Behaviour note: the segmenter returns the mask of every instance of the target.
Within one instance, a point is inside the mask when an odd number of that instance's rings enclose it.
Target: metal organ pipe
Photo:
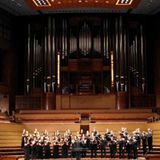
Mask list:
[[[51,82],[51,17],[49,17],[48,20],[48,37],[47,35],[48,39],[48,48],[47,63],[47,86],[48,92],[50,92]]]
[[[140,32],[141,42],[141,69],[142,81],[142,85],[141,83],[142,87],[142,92],[146,91],[145,90],[145,73],[144,68],[145,70],[144,65],[144,48],[143,35],[143,28],[141,24],[140,28]]]
[[[55,57],[56,59],[55,54],[56,56],[55,51],[56,53],[55,48],[55,20],[53,17],[52,22],[52,53],[51,51],[52,56],[50,57],[52,57],[51,62],[52,66],[51,64],[52,68],[51,70],[52,74],[51,73],[52,77],[52,92],[55,92],[54,85],[55,87],[55,76],[56,78],[55,73],[55,63],[56,65],[55,59]]]
[[[33,44],[33,88],[35,88],[35,84],[36,70],[36,35],[34,35]]]
[[[104,59],[106,55],[106,25],[105,27],[106,22],[105,24],[105,18],[103,21],[103,33],[104,33],[103,38],[103,42],[104,54],[103,52]],[[104,60],[105,62],[105,58]]]
[[[137,35],[135,35],[135,53],[136,61],[135,68],[136,82],[136,87],[138,87],[139,86],[138,81],[139,77],[138,66],[138,44],[136,43],[138,43],[137,39]]]
[[[125,92],[127,92],[127,85],[128,81],[127,74],[127,48],[126,41],[127,43],[126,38],[127,40],[126,35],[126,30],[124,30],[124,67],[125,65],[124,69],[124,73],[125,77],[124,76],[125,86]]]
[[[44,45],[44,93],[48,92],[47,91],[46,88],[47,84],[46,80],[47,76],[46,69],[47,71],[47,28],[45,28],[45,32]]]
[[[135,78],[136,80],[135,74],[136,70],[135,72],[135,65],[136,61],[135,56],[135,39],[133,42],[133,86],[135,86]]]
[[[109,28],[108,19],[106,19],[106,58],[109,59],[109,34],[108,30]]]
[[[62,58],[63,62],[65,58],[64,51],[65,53],[64,49],[65,51],[65,47],[64,44],[65,46],[64,40],[65,42],[64,33],[64,19],[62,19]]]
[[[28,38],[27,43],[28,43],[27,46],[27,67],[26,82],[26,93],[29,94],[30,90],[30,58],[31,54],[30,56],[31,52],[30,54],[31,47],[31,43],[30,45],[31,41],[31,26],[32,25],[28,24],[28,36],[27,40]]]
[[[115,57],[116,61],[116,66],[115,73],[116,71],[115,76],[116,90],[118,93],[119,89],[119,57],[118,42],[118,19],[116,16],[115,23],[115,44],[116,42],[115,47],[115,55],[116,59]]]
[[[123,45],[123,26],[122,22],[123,24],[122,20],[122,16],[120,16],[119,21],[119,44],[120,58],[120,81],[121,91],[124,91],[124,60]]]
[[[68,57],[67,52],[67,19],[65,19],[65,50],[64,48],[65,52],[64,50],[65,54],[65,62],[67,66],[67,55]]]

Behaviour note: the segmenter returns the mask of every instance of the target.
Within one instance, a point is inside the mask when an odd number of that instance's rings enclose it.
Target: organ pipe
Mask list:
[[[119,21],[119,44],[120,58],[120,81],[121,91],[125,90],[124,89],[124,61],[123,46],[123,29],[122,20],[122,16],[120,16]]]
[[[115,57],[116,63],[115,76],[116,90],[118,93],[119,89],[119,57],[118,42],[118,19],[116,16],[115,23],[115,55],[116,59]]]
[[[91,48],[91,32],[89,27],[87,23],[85,21],[84,24],[82,27],[82,28],[79,33],[79,50],[82,55],[82,56],[86,57],[89,53]]]
[[[33,88],[35,88],[35,85],[36,81],[35,83],[36,79],[35,81],[36,73],[36,35],[34,35],[33,46]]]
[[[103,30],[104,34],[103,39],[103,45],[104,51],[103,55],[105,58],[106,54],[106,28],[105,23],[106,25],[105,20],[104,18],[103,23]]]
[[[127,85],[128,81],[127,76],[127,46],[126,41],[127,43],[126,39],[127,41],[126,34],[126,30],[124,30],[124,67],[125,65],[124,70],[125,80],[124,78],[125,82],[125,92],[127,92]]]
[[[67,50],[67,19],[65,19],[65,50],[64,48],[65,56],[65,63],[67,66],[67,55],[68,57]]]
[[[142,92],[144,92],[145,88],[145,72],[144,68],[145,70],[144,63],[144,48],[143,35],[143,27],[141,24],[140,28],[140,32],[141,42],[141,69],[142,81],[142,85],[141,83],[142,87]]]
[[[48,92],[50,92],[51,80],[51,17],[49,17],[48,20],[48,35],[47,36],[48,40],[47,45],[48,43],[47,47],[48,45],[47,59],[47,86]]]
[[[27,47],[27,67],[26,82],[26,91],[28,95],[30,91],[30,60],[31,56],[30,53],[31,55],[30,49],[31,51],[31,27],[29,23],[28,28],[28,37],[27,44],[28,42]]]
[[[47,85],[46,78],[47,80],[47,28],[45,28],[45,33],[43,34],[45,34],[44,38],[45,36],[44,41],[44,93],[48,92],[47,91],[46,89]]]
[[[65,26],[64,22],[65,24],[64,19],[62,19],[62,59],[64,62],[65,56],[65,52],[64,54],[65,50],[65,44],[64,40],[65,42],[65,38],[64,35],[65,37],[64,30],[64,24]]]
[[[138,84],[139,75],[138,66],[138,44],[137,35],[135,35],[135,51],[136,61],[135,68],[136,82],[136,87],[140,86]]]
[[[52,53],[51,51],[52,56],[50,57],[52,57],[51,62],[52,66],[50,67],[52,67],[51,72],[52,70],[52,92],[56,92],[55,91],[54,87],[55,89],[54,85],[55,87],[55,63],[56,65],[55,56],[55,51],[56,53],[55,48],[55,20],[53,17],[52,22]]]
[[[108,27],[109,29],[108,19],[106,19],[106,58],[109,59],[109,34]]]

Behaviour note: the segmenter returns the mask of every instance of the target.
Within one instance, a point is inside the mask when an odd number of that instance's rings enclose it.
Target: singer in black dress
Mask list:
[[[36,160],[37,156],[36,142],[36,138],[35,136],[31,142],[30,147],[31,145],[31,158],[32,160]]]
[[[23,129],[22,134],[21,147],[22,148],[24,148],[24,143],[25,133],[25,129]]]
[[[30,144],[29,137],[25,137],[24,142],[24,150],[25,160],[29,160],[30,154]]]
[[[66,139],[65,138],[62,142],[62,151],[61,149],[62,153],[62,158],[68,158],[68,144]]]
[[[45,158],[48,159],[51,157],[50,146],[50,142],[48,136],[46,139],[45,137],[44,146]]]
[[[56,139],[53,145],[53,158],[59,158],[59,146],[60,146],[57,136]]]

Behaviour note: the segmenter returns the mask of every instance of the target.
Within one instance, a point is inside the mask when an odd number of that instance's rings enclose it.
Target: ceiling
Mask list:
[[[94,0],[94,4],[92,3],[86,5],[85,1],[86,2],[91,1],[93,2],[93,0],[82,0],[83,4],[83,5],[76,3],[79,5],[74,5],[70,6],[68,3],[68,6],[63,9],[64,6],[67,6],[67,4],[63,5],[61,4],[59,4],[59,0],[48,0],[50,2],[57,2],[56,6],[62,6],[60,7],[55,7],[55,9],[53,4],[51,7],[46,8],[40,7],[35,8],[33,5],[29,7],[30,6],[26,5],[31,2],[33,3],[34,0],[0,0],[0,8],[1,8],[17,16],[37,15],[44,14],[66,13],[124,13],[137,14],[141,14],[154,15],[160,12],[160,0],[135,0],[132,2],[136,1],[140,1],[139,5],[137,2],[137,7],[135,7],[135,5],[131,7],[128,7],[129,5],[127,7],[119,6],[121,5],[114,7],[112,4],[113,1],[118,1],[116,0]],[[73,2],[77,1],[76,0],[69,0],[69,3]],[[106,5],[105,3],[109,3],[111,5]],[[63,4],[64,0],[60,0]],[[103,4],[98,4],[102,2],[103,1],[104,1]],[[77,0],[78,3],[80,0]],[[25,1],[27,1],[27,4],[26,3]],[[29,8],[31,7],[32,9]]]

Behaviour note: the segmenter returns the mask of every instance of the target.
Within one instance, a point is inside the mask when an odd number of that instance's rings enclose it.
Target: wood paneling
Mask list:
[[[58,103],[57,101],[57,107],[60,108],[65,109],[66,107],[66,106],[71,109],[96,109],[101,108],[106,109],[104,108],[109,109],[115,109],[115,95],[83,95],[77,96],[73,95],[73,96],[67,95],[63,95],[60,97],[61,96],[56,96],[57,99],[61,99],[60,102],[62,103]],[[68,98],[66,97],[68,96]]]
[[[70,72],[77,71],[78,71],[78,63],[76,62],[73,62],[69,63],[69,68]]]
[[[116,92],[116,107],[118,110],[127,108],[127,102],[128,104],[127,98],[128,100],[127,95],[127,93],[125,92]]]
[[[53,92],[46,92],[48,93],[44,93],[44,106],[45,110],[49,110],[56,109],[56,94]]]
[[[41,107],[41,97],[39,96],[32,96],[28,95],[25,95],[21,96],[16,96],[16,107],[15,107],[17,110],[22,109],[40,109]]]

